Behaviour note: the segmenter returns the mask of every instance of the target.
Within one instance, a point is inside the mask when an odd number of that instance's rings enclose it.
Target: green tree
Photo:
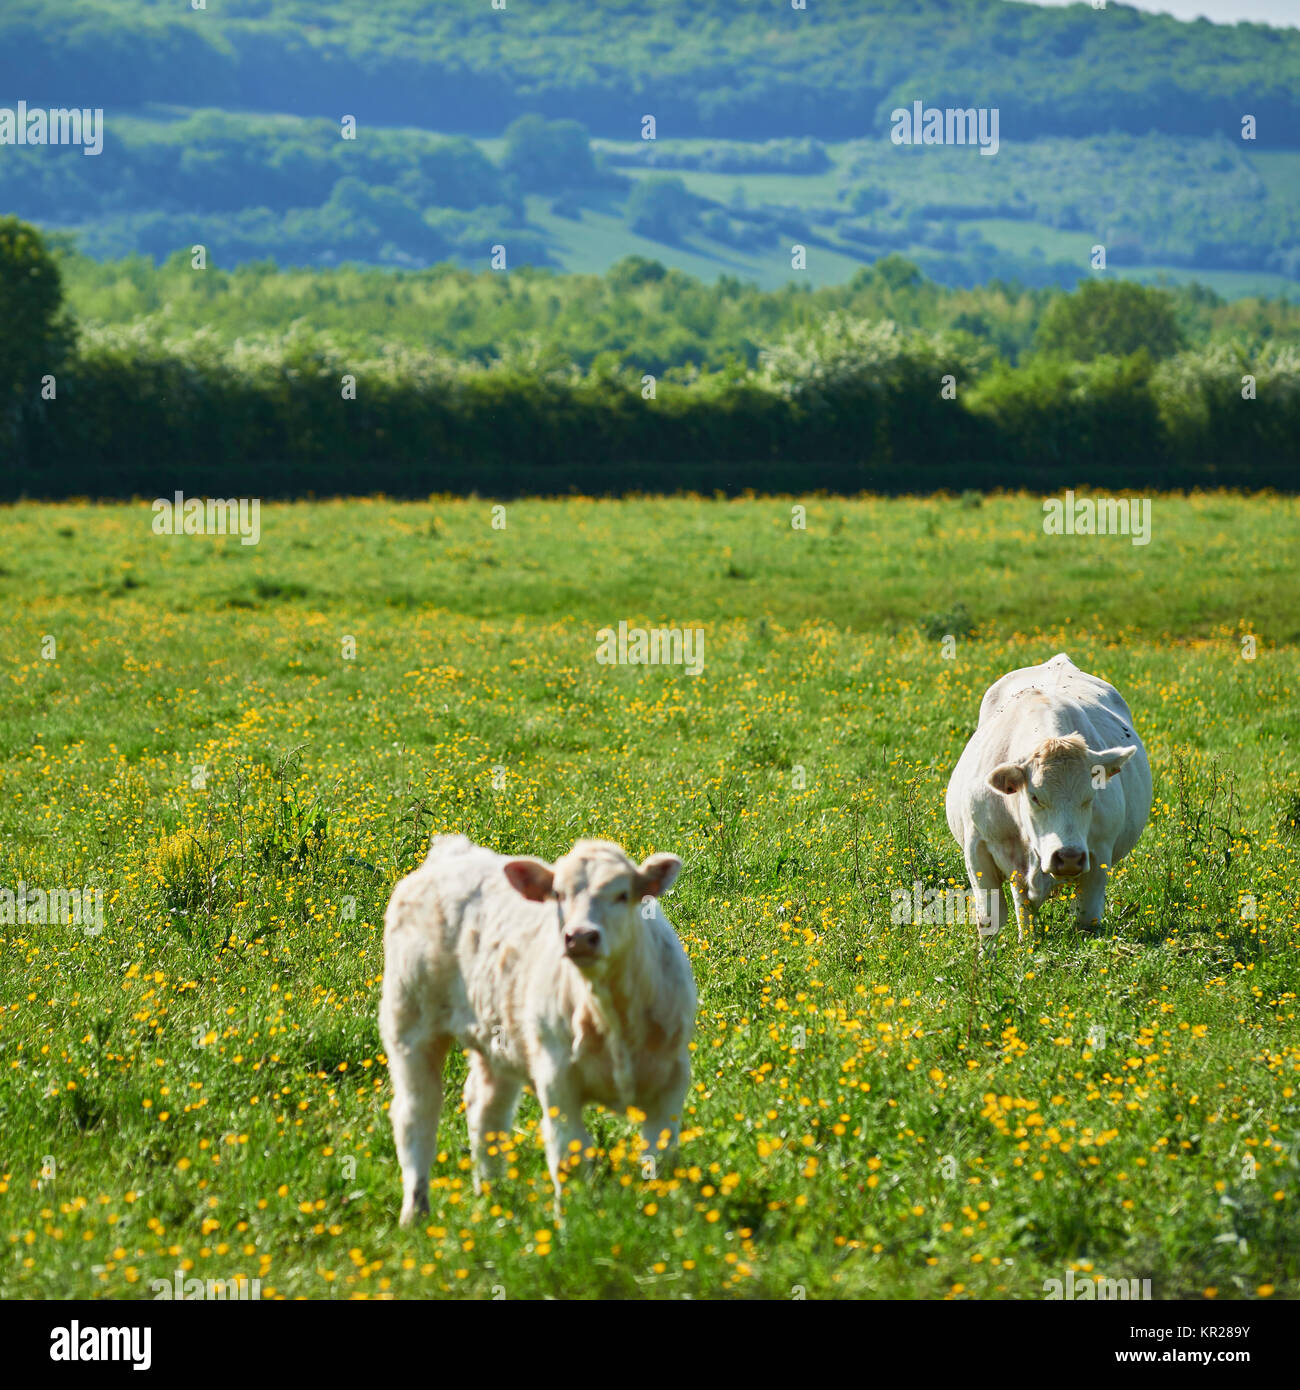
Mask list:
[[[63,306],[62,278],[59,267],[39,231],[15,217],[0,217],[0,442],[16,430],[26,408],[36,402],[42,376],[55,373],[66,359],[75,342],[73,325]]]
[[[524,191],[554,191],[558,189],[583,187],[599,182],[599,175],[590,148],[587,131],[579,122],[572,120],[549,121],[535,113],[516,118],[504,132],[505,147],[501,168],[515,176]]]
[[[634,232],[670,244],[681,241],[695,221],[697,202],[680,177],[651,177],[638,182],[627,199],[626,220]]]
[[[1156,361],[1173,355],[1186,345],[1176,317],[1174,300],[1167,292],[1124,280],[1091,280],[1083,282],[1075,292],[1053,300],[1044,314],[1035,337],[1035,347],[1044,354],[1087,362],[1105,354],[1124,358],[1144,348]]]
[[[616,262],[605,275],[612,292],[621,295],[643,284],[664,281],[668,271],[660,262],[636,255],[629,255]]]

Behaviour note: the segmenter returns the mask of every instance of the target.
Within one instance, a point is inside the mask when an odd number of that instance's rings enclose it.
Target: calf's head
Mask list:
[[[656,853],[637,866],[619,846],[605,841],[581,840],[552,866],[536,858],[514,858],[503,865],[506,880],[524,897],[534,902],[555,901],[565,956],[581,969],[589,970],[622,956],[641,930],[643,900],[660,896],[673,886],[683,862],[671,853]]]
[[[1063,738],[1051,738],[1040,744],[1024,762],[1006,762],[993,769],[988,778],[991,787],[1014,801],[1013,812],[1025,836],[1032,862],[1036,858],[1043,873],[1062,878],[1074,878],[1092,868],[1089,845],[1094,799],[1137,751],[1136,746],[1115,747],[1099,751],[1089,749],[1083,737],[1076,733]]]

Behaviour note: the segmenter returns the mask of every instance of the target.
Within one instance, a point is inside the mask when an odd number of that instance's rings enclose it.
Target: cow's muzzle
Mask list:
[[[579,928],[564,931],[564,949],[566,957],[578,965],[590,963],[598,959],[601,953],[602,938],[599,930],[588,928]]]
[[[1087,872],[1089,865],[1089,856],[1086,848],[1069,848],[1064,846],[1054,850],[1046,870],[1055,877],[1072,878]]]

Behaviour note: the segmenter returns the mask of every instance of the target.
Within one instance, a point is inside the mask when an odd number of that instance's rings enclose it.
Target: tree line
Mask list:
[[[751,365],[734,357],[713,369],[686,362],[657,375],[608,355],[581,365],[538,342],[486,362],[389,342],[379,354],[350,351],[325,333],[291,332],[230,341],[202,328],[168,337],[150,317],[124,324],[76,327],[63,304],[60,265],[33,227],[0,218],[0,320],[10,325],[0,361],[0,497],[260,495],[469,493],[497,495],[649,491],[882,492],[1086,486],[1156,489],[1202,486],[1294,489],[1300,470],[1300,356],[1293,336],[1264,341],[1226,334],[1192,344],[1172,294],[1127,282],[1099,280],[1048,298],[1034,328],[1032,349],[1013,364],[967,326],[922,327],[842,309],[811,315],[772,334]],[[627,300],[673,273],[644,261],[616,267]],[[897,262],[882,273],[914,296],[927,287]]]

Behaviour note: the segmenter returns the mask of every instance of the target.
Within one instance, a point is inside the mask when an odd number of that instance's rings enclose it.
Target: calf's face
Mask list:
[[[642,927],[642,901],[659,896],[671,887],[683,864],[678,857],[665,853],[651,855],[639,867],[618,848],[603,842],[581,842],[552,866],[536,858],[515,858],[503,865],[506,880],[524,897],[534,902],[554,901],[557,906],[557,926],[565,956],[583,971],[594,970],[624,954]]]
[[[1072,735],[1063,740],[1049,740],[1022,763],[1002,763],[989,774],[988,784],[1014,802],[1013,813],[1024,835],[1032,862],[1036,859],[1043,873],[1065,879],[1075,878],[1093,868],[1089,845],[1095,798],[1137,750],[1135,745],[1095,751],[1088,749],[1081,736]]]

